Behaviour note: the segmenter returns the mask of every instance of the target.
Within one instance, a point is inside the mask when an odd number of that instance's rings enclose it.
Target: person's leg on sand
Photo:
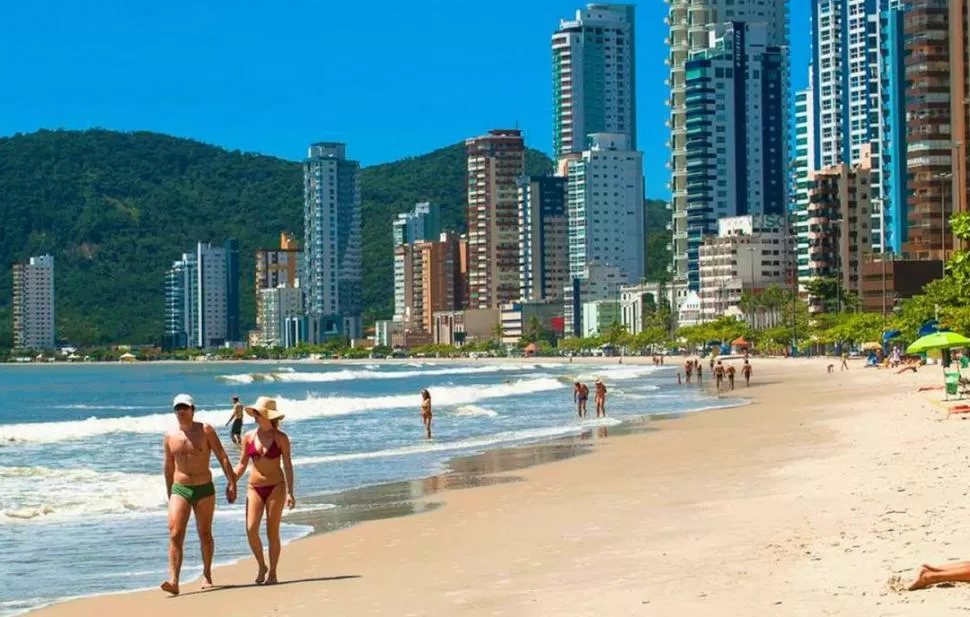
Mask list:
[[[286,485],[281,482],[267,499],[266,507],[267,517],[267,534],[269,546],[269,569],[265,584],[269,585],[277,583],[277,568],[281,551],[280,529],[283,510],[286,502]]]
[[[202,588],[207,589],[213,586],[211,569],[214,552],[214,538],[212,532],[212,525],[216,502],[215,495],[201,499],[192,506],[200,542],[202,557],[204,582]]]
[[[932,566],[924,563],[921,567],[916,580],[909,586],[908,590],[912,591],[922,589],[937,584],[947,582],[970,582],[970,562],[961,562],[939,567]]]
[[[161,589],[174,595],[179,595],[179,580],[181,567],[183,559],[183,548],[186,529],[191,510],[191,506],[185,498],[174,493],[169,497],[168,514],[169,540],[169,579],[161,584]]]
[[[258,566],[258,574],[255,580],[255,584],[264,584],[268,570],[265,563],[262,544],[259,533],[265,505],[262,499],[250,485],[247,489],[247,499],[246,530],[248,542]]]

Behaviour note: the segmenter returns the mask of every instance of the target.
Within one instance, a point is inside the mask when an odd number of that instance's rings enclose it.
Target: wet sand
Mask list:
[[[278,587],[262,588],[250,585],[256,569],[251,560],[216,570],[217,589],[200,593],[197,583],[186,584],[179,599],[153,591],[77,600],[35,612],[39,615],[290,615],[696,615],[942,615],[963,613],[970,602],[970,586],[902,593],[898,589],[922,560],[936,562],[970,555],[965,530],[970,424],[955,418],[941,422],[940,391],[915,392],[920,385],[943,383],[938,367],[925,367],[916,375],[864,368],[856,361],[847,372],[825,373],[829,360],[755,360],[754,386],[736,392],[758,398],[752,405],[651,421],[622,436],[612,427],[606,437],[498,451],[454,462],[454,473],[340,495],[348,518],[327,523],[327,511],[314,520],[322,532],[284,548]]]

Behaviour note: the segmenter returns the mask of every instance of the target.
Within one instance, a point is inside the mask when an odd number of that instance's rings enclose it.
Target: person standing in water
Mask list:
[[[714,368],[714,375],[716,384],[716,388],[717,392],[720,392],[722,388],[722,384],[724,377],[725,373],[723,365],[721,361],[717,361],[717,362]]]
[[[685,373],[686,383],[689,384],[691,383],[691,379],[694,367],[694,364],[692,360],[688,360],[685,364]]]
[[[577,381],[574,386],[574,401],[577,405],[577,410],[579,418],[581,419],[585,417],[587,412],[587,405],[589,390],[587,386],[581,382]]]
[[[421,391],[422,402],[421,400],[421,413],[424,426],[428,440],[432,438],[432,434],[431,430],[432,426],[432,407],[430,393],[426,388]]]
[[[742,373],[744,377],[746,383],[746,387],[750,386],[750,379],[752,371],[752,366],[746,358],[742,367]]]
[[[234,471],[237,477],[242,476],[252,461],[252,470],[248,480],[246,507],[246,531],[249,544],[258,565],[258,574],[254,583],[270,585],[278,583],[277,569],[281,552],[280,526],[284,506],[292,509],[296,503],[294,495],[294,480],[291,455],[291,444],[287,435],[278,428],[285,415],[278,411],[275,399],[260,396],[253,405],[244,409],[256,420],[257,428],[246,433],[242,439],[240,460]],[[266,529],[269,548],[269,568],[265,563],[259,529],[264,513],[266,517]]]
[[[163,442],[164,460],[163,464],[168,502],[169,552],[169,579],[161,584],[161,589],[173,595],[178,595],[185,534],[190,515],[194,513],[202,552],[204,588],[212,587],[211,567],[214,551],[212,531],[216,492],[209,466],[211,455],[215,454],[227,478],[226,497],[229,504],[236,500],[236,475],[215,430],[209,425],[194,421],[195,404],[193,398],[186,394],[178,394],[172,402],[178,422],[178,428],[164,436]]]
[[[596,416],[597,418],[602,417],[606,417],[605,402],[607,390],[601,379],[596,379],[594,385],[595,391],[594,396]]]
[[[735,384],[735,380],[736,370],[733,364],[729,364],[726,368],[726,374],[730,390],[734,390]]]
[[[241,444],[241,431],[243,423],[243,418],[244,410],[243,406],[239,401],[238,396],[232,396],[233,409],[232,414],[226,425],[232,423],[230,437],[231,435],[231,441],[235,444]]]

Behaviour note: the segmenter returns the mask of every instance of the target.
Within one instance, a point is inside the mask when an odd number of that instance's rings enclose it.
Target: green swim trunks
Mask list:
[[[212,481],[208,483],[201,485],[188,486],[177,483],[173,483],[172,488],[172,494],[182,496],[190,505],[194,505],[202,499],[215,495],[215,487]]]

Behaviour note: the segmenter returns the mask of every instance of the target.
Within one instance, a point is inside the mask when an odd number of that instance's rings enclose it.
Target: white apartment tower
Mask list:
[[[346,159],[346,145],[341,143],[315,143],[310,146],[304,169],[305,291],[308,342],[318,343],[335,336],[360,337],[362,332],[362,283],[361,206],[359,182],[359,163]]]
[[[595,262],[618,268],[622,274],[622,283],[639,282],[644,275],[645,261],[642,154],[631,149],[623,134],[590,134],[590,148],[582,152],[580,158],[569,160],[567,168],[567,209],[569,220],[569,269],[571,278],[582,278],[587,270],[588,265]]]
[[[195,262],[198,269],[196,280],[198,287],[196,296],[198,321],[196,346],[203,349],[218,346],[228,340],[227,300],[228,292],[227,255],[225,247],[214,247],[210,244],[198,243]]]
[[[667,23],[669,30],[667,41],[670,52],[668,59],[670,74],[668,81],[670,89],[669,105],[671,109],[669,122],[671,158],[671,184],[667,187],[671,190],[673,275],[679,301],[686,295],[688,274],[687,177],[687,117],[686,64],[693,53],[701,52],[710,46],[711,34],[717,25],[729,22],[764,22],[766,31],[766,45],[786,48],[788,44],[788,0],[669,0]],[[786,64],[784,82],[788,81]]]
[[[40,350],[53,348],[55,344],[55,332],[54,325],[55,315],[54,258],[48,255],[37,257],[31,257],[27,263],[13,265],[13,343],[15,349]]]
[[[587,136],[592,133],[623,134],[630,149],[636,150],[635,7],[630,4],[593,3],[577,11],[574,20],[561,20],[559,28],[552,36],[554,119],[554,157],[558,160],[569,154],[587,150]]]

